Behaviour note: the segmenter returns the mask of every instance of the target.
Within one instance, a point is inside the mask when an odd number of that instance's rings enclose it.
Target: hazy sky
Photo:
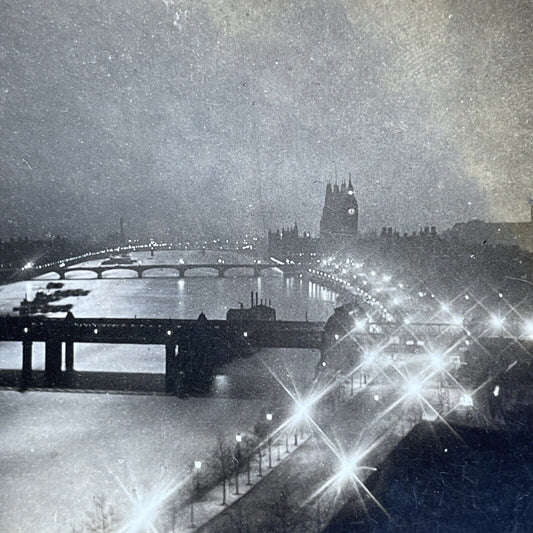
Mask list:
[[[453,222],[478,217],[493,220],[521,220],[529,216],[528,199],[533,193],[531,111],[532,86],[532,2],[524,0],[410,1],[362,0],[190,0],[36,1],[0,0],[0,235],[117,231],[119,217],[124,216],[127,233],[160,236],[175,233],[201,235],[263,231],[298,220],[300,228],[317,232],[326,181],[334,178],[334,161],[341,180],[351,172],[360,206],[360,226],[367,231],[387,224],[407,231],[422,225],[450,226]]]

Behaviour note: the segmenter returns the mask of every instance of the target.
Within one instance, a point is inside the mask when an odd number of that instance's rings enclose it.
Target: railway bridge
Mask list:
[[[207,392],[216,368],[234,358],[251,356],[254,349],[263,347],[321,349],[323,324],[319,322],[208,320],[202,313],[197,320],[169,319],[137,319],[75,318],[70,314],[64,319],[32,317],[4,317],[0,319],[0,341],[17,341],[22,343],[22,370],[17,378],[22,389],[35,385],[32,361],[33,343],[45,342],[45,365],[43,387],[68,387],[74,372],[74,343],[98,343],[160,345],[165,346],[165,392],[172,393]]]

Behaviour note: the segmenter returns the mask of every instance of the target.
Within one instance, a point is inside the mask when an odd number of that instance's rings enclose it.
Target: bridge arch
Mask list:
[[[256,267],[249,265],[233,265],[224,269],[224,273],[229,273],[229,275],[235,276],[239,275],[246,276],[256,275]]]
[[[98,279],[98,272],[94,268],[88,267],[74,267],[76,268],[71,268],[64,270],[58,272],[60,279]],[[85,273],[89,276],[81,278],[73,277],[71,274],[75,272],[78,273]]]
[[[117,266],[113,266],[108,268],[102,268],[98,271],[99,275],[102,279],[110,279],[119,278],[123,276],[115,276],[112,274],[117,273],[126,272],[131,272],[133,275],[130,277],[137,277],[138,273],[137,269],[126,266],[121,265]],[[107,274],[111,273],[111,275]]]
[[[175,277],[182,277],[182,269],[172,266],[162,266],[152,265],[138,270],[141,274],[143,278],[147,272],[152,272],[152,274],[145,277],[150,278],[154,278],[161,277],[163,276],[154,275],[154,272],[162,272],[167,271],[167,273],[172,272],[176,273]]]
[[[189,271],[192,274],[188,277],[193,277],[196,275],[193,272],[200,270],[201,272],[196,274],[197,276],[202,274],[202,272],[207,272],[210,274],[219,275],[219,272],[223,272],[227,269],[223,268],[222,270],[223,264],[220,269],[217,265],[210,265],[208,264],[204,265],[201,264],[197,265],[188,265],[190,266],[185,265],[183,269],[185,277]]]

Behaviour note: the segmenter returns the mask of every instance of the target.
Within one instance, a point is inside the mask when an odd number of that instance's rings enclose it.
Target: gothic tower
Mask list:
[[[353,246],[356,240],[358,232],[358,206],[350,176],[348,184],[344,183],[340,186],[335,182],[333,188],[329,182],[326,187],[326,193],[324,206],[320,223],[320,247],[323,252],[330,252]]]

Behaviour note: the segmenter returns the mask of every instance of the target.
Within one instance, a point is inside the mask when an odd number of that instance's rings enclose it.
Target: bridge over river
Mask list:
[[[320,349],[322,345],[322,335],[323,323],[283,321],[243,321],[209,320],[202,314],[197,320],[169,319],[137,319],[75,318],[71,315],[65,319],[30,317],[3,317],[0,321],[0,341],[18,341],[22,343],[22,371],[16,377],[22,389],[37,385],[52,387],[65,387],[74,386],[74,343],[82,343],[163,345],[165,349],[165,391],[170,394],[204,390],[209,384],[215,368],[235,358],[250,356],[255,349],[268,347],[281,348]],[[35,373],[32,369],[33,342],[45,342],[45,367],[43,379],[35,379]],[[8,374],[4,371],[0,384],[13,384],[14,373]],[[101,389],[105,389],[105,373],[100,373],[102,377]]]
[[[138,278],[142,278],[145,272],[155,270],[163,270],[177,272],[180,277],[184,277],[187,271],[204,269],[217,271],[217,276],[223,278],[228,270],[243,269],[252,270],[254,276],[259,276],[263,270],[276,268],[281,270],[285,273],[296,273],[295,265],[287,265],[275,263],[256,261],[252,263],[185,263],[166,263],[158,264],[148,263],[144,264],[140,263],[120,263],[93,265],[79,265],[67,267],[54,266],[47,271],[58,273],[60,279],[66,279],[66,274],[74,272],[92,272],[96,274],[98,279],[103,279],[103,273],[110,271],[131,271],[136,273]]]
[[[376,345],[382,344],[382,352],[414,352],[412,342],[408,337],[439,337],[453,326],[446,324],[410,324],[407,337],[397,333],[403,328],[393,323],[369,323],[365,332],[355,332],[351,323],[345,324],[336,323],[336,314],[325,324],[321,322],[264,320],[208,320],[202,313],[198,319],[150,319],[75,318],[70,312],[65,319],[38,317],[1,317],[0,322],[0,341],[16,341],[22,343],[22,371],[0,370],[0,386],[71,388],[83,387],[102,390],[133,391],[137,381],[142,391],[159,390],[174,394],[207,391],[217,368],[233,359],[250,357],[259,348],[288,348],[320,350],[322,362],[332,361],[343,352],[350,357],[359,355],[363,337]],[[106,372],[94,373],[92,382],[82,373],[74,371],[74,343],[127,344],[156,345],[164,346],[165,360],[164,386],[154,386],[155,374],[121,374]],[[32,367],[33,345],[36,341],[45,343],[45,372],[34,371]],[[391,336],[396,338],[395,344],[390,342]],[[151,380],[152,385],[142,383]]]

